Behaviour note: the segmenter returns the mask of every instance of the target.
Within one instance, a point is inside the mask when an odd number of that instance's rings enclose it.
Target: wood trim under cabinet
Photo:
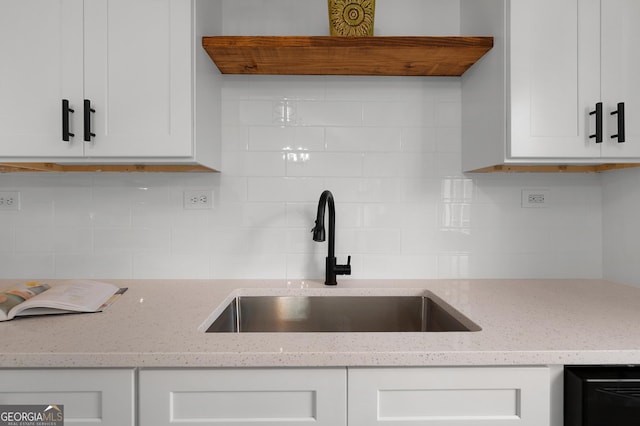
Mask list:
[[[494,173],[498,172],[507,173],[597,173],[606,171],[640,167],[640,164],[630,163],[621,163],[619,164],[606,164],[584,165],[546,165],[542,164],[538,165],[498,165],[467,171],[467,173]]]
[[[0,163],[0,173],[15,172],[143,172],[168,173],[183,172],[218,172],[218,170],[213,169],[200,165],[174,164],[73,164],[40,163]]]

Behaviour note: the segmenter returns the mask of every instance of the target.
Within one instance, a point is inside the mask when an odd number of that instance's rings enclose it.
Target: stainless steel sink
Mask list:
[[[457,332],[480,331],[479,327],[453,308],[428,296],[240,296],[233,299],[205,332],[220,333],[274,332]]]

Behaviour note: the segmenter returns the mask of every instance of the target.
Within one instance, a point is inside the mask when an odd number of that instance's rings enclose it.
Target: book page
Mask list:
[[[11,313],[14,315],[30,315],[32,312],[24,312],[31,308],[51,308],[79,312],[95,312],[99,310],[101,306],[120,289],[112,284],[97,281],[81,280],[52,286],[47,292],[37,297],[32,298],[15,307]]]
[[[9,313],[13,308],[42,293],[50,288],[48,284],[31,281],[0,292],[0,320],[5,320],[9,318]]]

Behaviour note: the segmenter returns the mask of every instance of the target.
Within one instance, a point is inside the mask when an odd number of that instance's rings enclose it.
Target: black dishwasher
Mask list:
[[[640,426],[640,366],[566,366],[564,374],[564,426]]]

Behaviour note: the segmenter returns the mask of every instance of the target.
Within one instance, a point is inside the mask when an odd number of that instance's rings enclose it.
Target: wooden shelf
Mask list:
[[[493,47],[493,37],[389,37],[377,36],[373,37],[287,36],[217,36],[203,38],[202,43],[204,48],[223,74],[328,75],[422,76],[460,76]]]

